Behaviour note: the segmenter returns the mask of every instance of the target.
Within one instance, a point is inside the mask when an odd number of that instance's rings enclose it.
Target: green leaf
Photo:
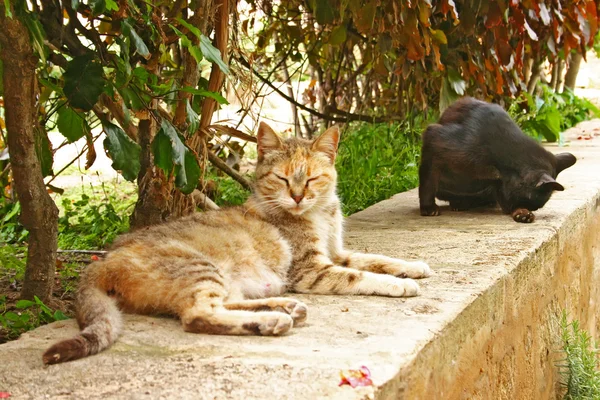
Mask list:
[[[155,137],[152,144],[152,148],[154,157],[154,161],[155,165],[161,168],[168,175],[170,175],[173,169],[173,163],[172,148],[171,141],[167,135],[162,133],[160,130]]]
[[[185,152],[184,161],[184,166],[176,171],[176,184],[180,191],[185,194],[189,194],[197,187],[201,174],[201,170],[196,156],[189,149]]]
[[[11,10],[10,4],[10,0],[4,0],[5,14],[5,16],[12,19],[13,16]]]
[[[201,62],[203,58],[202,50],[198,46],[194,45],[188,37],[183,33],[175,27],[173,25],[169,25],[178,36],[181,40],[181,45],[188,49],[189,53],[193,56],[197,63]],[[198,35],[201,35],[199,30],[188,24],[182,20],[180,22],[187,24],[186,26],[193,28],[197,30]]]
[[[71,143],[75,142],[84,136],[89,132],[89,127],[85,119],[85,116],[80,114],[70,107],[66,105],[58,109],[57,127],[60,133]]]
[[[459,72],[453,69],[448,69],[448,81],[451,87],[455,93],[461,96],[464,95],[466,88],[466,81],[463,80]]]
[[[106,4],[106,9],[109,11],[118,11],[119,9],[118,3],[113,0],[105,0]]]
[[[198,38],[200,39],[202,35],[201,31],[197,28],[190,24],[184,20],[180,18],[176,18],[176,19],[180,24],[186,28],[193,34]]]
[[[53,167],[53,155],[52,146],[48,138],[47,133],[44,129],[40,127],[36,127],[35,132],[36,154],[40,163],[43,177],[52,176],[53,174],[52,165]]]
[[[315,14],[315,18],[319,24],[324,25],[332,23],[335,17],[334,12],[329,0],[317,0],[314,2]]]
[[[205,58],[209,61],[217,64],[221,70],[226,74],[229,74],[229,69],[221,57],[220,51],[212,45],[210,39],[203,35],[201,35],[200,40],[200,49]]]
[[[445,34],[442,30],[438,30],[430,29],[431,35],[435,41],[439,44],[446,44],[448,43],[447,38]]]
[[[105,12],[106,8],[106,4],[105,0],[88,0],[88,4],[92,10],[92,15],[97,16]]]
[[[103,129],[106,134],[106,138],[104,141],[104,146],[113,162],[112,166],[115,170],[120,171],[125,179],[129,181],[134,181],[138,176],[140,169],[140,157],[141,149],[139,145],[135,142],[118,126],[107,121],[102,121]]]
[[[189,87],[183,87],[181,90],[192,94],[204,97],[208,97],[213,99],[215,100],[220,104],[229,104],[227,100],[221,95],[218,93],[210,91],[203,89],[197,89]]]
[[[63,90],[72,107],[87,111],[91,110],[98,100],[103,91],[105,83],[103,75],[103,69],[100,63],[93,59],[92,55],[85,55],[76,57],[70,61],[63,76],[65,81]]]
[[[6,320],[16,322],[20,321],[20,319],[19,315],[13,312],[7,312],[3,315],[5,316]]]
[[[187,194],[191,193],[196,187],[201,175],[201,170],[195,155],[184,142],[183,138],[179,135],[174,126],[165,120],[163,120],[154,142],[153,147],[156,165],[160,166],[169,175],[173,167],[167,163],[169,156],[165,154],[156,153],[156,151],[167,152],[166,140],[170,143],[172,164],[173,163],[175,167],[175,181],[176,185],[182,193]]]
[[[445,77],[442,82],[440,94],[439,108],[440,112],[442,112],[459,98],[455,91],[451,87],[448,77]]]
[[[329,43],[333,45],[337,45],[341,44],[345,42],[347,37],[347,31],[346,26],[347,25],[343,24],[332,30],[329,40]]]
[[[56,310],[53,315],[54,320],[57,321],[63,320],[67,320],[69,319],[62,311],[58,310]]]
[[[72,6],[73,10],[77,10],[79,6],[80,3],[79,0],[71,0],[71,8]]]
[[[197,46],[193,45],[190,41],[190,46],[188,46],[188,50],[191,55],[193,56],[197,63],[199,63],[202,61],[203,57],[203,55],[201,49]]]
[[[131,24],[128,21],[124,20],[122,22],[122,29],[124,33],[130,37],[136,47],[137,52],[146,59],[150,59],[150,53],[147,46],[142,39],[133,28]]]
[[[33,47],[40,57],[42,63],[46,64],[46,50],[44,42],[45,33],[41,23],[37,18],[33,18],[30,13],[25,13],[22,18],[29,32]]]
[[[26,300],[20,300],[16,302],[15,307],[19,309],[25,309],[30,307],[36,304],[34,301]]]
[[[199,126],[199,116],[192,108],[188,99],[186,99],[186,121],[188,125],[188,133],[192,134],[197,131],[197,130]]]

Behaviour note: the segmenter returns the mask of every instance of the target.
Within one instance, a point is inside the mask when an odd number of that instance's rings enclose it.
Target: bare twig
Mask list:
[[[335,109],[329,109],[330,112],[340,115],[345,115],[345,117],[340,117],[324,114],[318,111],[305,106],[284,93],[272,83],[264,78],[264,77],[249,64],[247,60],[240,56],[236,58],[237,60],[268,86],[272,88],[277,93],[288,101],[295,104],[299,108],[307,112],[324,120],[343,123],[354,121],[381,122],[390,122],[398,118],[392,117],[379,117],[356,114]]]
[[[57,253],[70,254],[84,254],[99,255],[103,255],[107,253],[107,251],[97,250],[63,250],[59,249],[58,251],[57,249]]]
[[[239,183],[246,189],[250,191],[252,190],[252,186],[250,182],[239,173],[233,169],[222,160],[213,153],[207,150],[208,159],[214,166],[222,171],[228,175]]]

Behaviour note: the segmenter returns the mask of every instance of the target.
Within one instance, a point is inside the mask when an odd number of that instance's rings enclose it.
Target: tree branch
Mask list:
[[[308,112],[313,115],[322,119],[335,122],[346,123],[354,121],[381,122],[388,122],[398,119],[394,117],[380,117],[361,115],[339,110],[334,108],[328,110],[332,113],[346,116],[344,117],[338,117],[321,113],[298,102],[283,92],[272,83],[265,78],[248,63],[249,62],[240,56],[235,59],[248,69],[263,82],[286,100],[296,105],[296,107]]]
[[[214,166],[222,171],[228,175],[242,185],[246,190],[252,191],[252,186],[249,181],[219,158],[211,151],[207,150],[208,159]]]

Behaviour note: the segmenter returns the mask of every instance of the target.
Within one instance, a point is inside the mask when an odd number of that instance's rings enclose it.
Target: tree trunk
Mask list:
[[[564,86],[572,90],[574,90],[578,73],[583,56],[582,53],[572,53],[570,56],[570,60],[565,77]]]
[[[550,85],[552,89],[556,92],[560,92],[560,82],[561,82],[564,70],[564,61],[561,59],[557,58],[553,65],[552,70],[552,77]]]
[[[33,52],[27,28],[16,17],[6,18],[4,6],[0,4],[0,49],[0,56],[3,60],[4,98],[5,102],[7,137],[15,189],[22,208],[20,221],[29,232],[28,249],[25,277],[21,294],[21,298],[30,299],[37,295],[43,302],[48,302],[51,298],[56,262],[58,209],[46,190],[39,161],[35,149],[35,127],[37,122],[36,97],[36,81],[35,70],[37,59]]]
[[[138,178],[138,199],[130,219],[130,225],[132,229],[136,229],[165,222],[169,215],[168,201],[169,191],[166,185],[166,177],[163,171],[154,165],[154,158],[151,144],[157,132],[157,123],[150,115],[147,119],[142,119],[139,124],[138,131],[139,142],[141,149],[140,162],[141,166]]]
[[[167,177],[162,170],[155,165],[151,145],[158,129],[156,121],[150,114],[149,119],[140,121],[139,130],[139,142],[142,149],[140,173],[138,177],[138,200],[130,220],[131,229],[136,229],[165,222],[169,220],[190,214],[196,210],[196,203],[193,196],[181,193],[175,186],[173,176]],[[228,0],[201,0],[198,5],[192,25],[196,26],[208,37],[210,32],[209,24],[215,17],[216,43],[224,59],[226,55],[227,38],[229,33],[228,26],[229,7]],[[206,140],[205,132],[210,124],[215,107],[215,101],[209,98],[205,98],[203,104],[199,129],[187,141],[187,145],[199,154],[201,166],[204,159],[204,144]],[[197,63],[186,50],[183,55],[184,75],[181,85],[195,87],[199,78]],[[183,132],[186,122],[186,111],[185,102],[191,100],[191,95],[180,91],[178,104],[173,122],[179,131]],[[207,90],[219,91],[223,82],[223,74],[217,66],[213,65]],[[155,110],[157,106],[154,100],[150,109]]]

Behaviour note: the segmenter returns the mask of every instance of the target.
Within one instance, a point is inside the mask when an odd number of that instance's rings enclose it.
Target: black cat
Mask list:
[[[544,206],[554,190],[563,191],[564,187],[555,180],[558,173],[574,164],[577,159],[570,153],[553,154],[547,151],[533,139],[525,135],[500,106],[468,98],[462,98],[445,110],[437,124],[430,125],[423,134],[422,158],[419,173],[420,182],[419,193],[421,216],[439,216],[439,210],[434,198],[449,201],[452,210],[463,210],[480,206],[499,204],[505,213],[510,213],[516,222],[533,222],[535,217],[532,212]]]

